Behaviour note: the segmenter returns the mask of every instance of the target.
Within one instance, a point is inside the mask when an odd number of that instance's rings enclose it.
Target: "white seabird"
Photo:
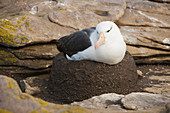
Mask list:
[[[118,27],[116,24],[110,21],[104,21],[100,23],[95,27],[93,27],[88,29],[84,29],[81,31],[74,32],[74,33],[67,36],[65,36],[61,38],[57,41],[57,47],[60,52],[64,52],[68,60],[73,60],[77,61],[84,60],[90,60],[98,62],[107,63],[105,64],[113,65],[118,63],[121,62],[125,55],[126,49],[126,45]]]

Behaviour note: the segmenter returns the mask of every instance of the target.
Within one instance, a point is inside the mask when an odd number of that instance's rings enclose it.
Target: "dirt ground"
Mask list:
[[[170,65],[162,65],[156,64],[158,65],[137,65],[137,70],[139,70],[144,74],[141,76],[139,76],[139,80],[138,82],[139,88],[142,88],[143,89],[144,87],[148,87],[149,84],[158,84],[162,82],[160,81],[155,80],[151,80],[150,81],[149,76],[153,75],[160,76],[170,76]],[[164,70],[169,70],[169,72],[168,72]],[[157,73],[158,72],[160,73]]]
[[[135,92],[144,92],[144,90],[143,89],[147,87],[151,87],[152,83],[154,85],[159,84],[163,81],[154,80],[150,80],[149,77],[153,75],[160,76],[170,76],[170,65],[160,65],[156,64],[158,65],[137,65],[137,70],[140,70],[142,73],[142,75],[138,75],[138,84],[133,91],[135,90]],[[39,93],[33,96],[35,96],[41,98],[47,101],[55,103],[61,104],[63,103],[57,102],[52,98],[54,98],[53,96],[53,92],[50,90],[45,90],[47,91],[43,91],[42,93]],[[159,71],[159,73],[155,73],[157,72]],[[166,71],[169,70],[169,72]]]

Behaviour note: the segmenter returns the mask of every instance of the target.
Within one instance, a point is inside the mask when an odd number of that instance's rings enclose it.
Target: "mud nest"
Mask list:
[[[63,53],[59,53],[53,60],[53,63],[50,76],[50,80],[52,88],[54,92],[55,100],[64,103],[70,103],[74,101],[79,101],[87,99],[92,97],[95,96],[106,93],[113,93],[126,94],[134,91],[136,86],[138,77],[137,76],[136,70],[136,66],[133,58],[128,51],[126,54],[123,60],[119,63],[111,66],[106,64],[101,63],[92,61],[70,61],[66,59]]]

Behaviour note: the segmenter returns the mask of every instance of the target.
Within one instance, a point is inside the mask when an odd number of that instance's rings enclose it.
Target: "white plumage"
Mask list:
[[[102,22],[97,25],[95,31],[91,33],[90,38],[89,36],[91,42],[91,46],[82,51],[80,51],[70,57],[67,55],[66,54],[67,59],[72,60],[78,61],[81,60],[90,60],[94,61],[101,62],[112,65],[121,62],[125,55],[126,49],[126,45],[118,27],[116,24],[110,21],[105,21],[103,22]]]

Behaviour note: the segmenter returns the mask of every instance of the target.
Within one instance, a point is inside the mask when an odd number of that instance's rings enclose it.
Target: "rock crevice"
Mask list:
[[[146,64],[150,66],[149,64],[170,64],[170,8],[170,0],[89,0],[38,0],[1,0],[0,3],[0,73],[16,79],[18,83],[25,84],[25,92],[53,102],[53,97],[50,97],[49,94],[53,95],[54,92],[47,92],[47,87],[45,86],[49,78],[52,65],[52,59],[59,53],[54,42],[60,38],[76,31],[94,26],[96,26],[99,22],[107,20],[112,21],[118,24],[122,34],[127,44],[127,49],[135,60],[135,64]],[[147,79],[143,84],[150,86],[143,89],[146,91],[153,93],[157,93],[169,97],[169,77],[169,70],[162,69],[162,71],[152,70],[139,77],[138,82],[140,85],[140,77],[143,81]],[[103,106],[112,109],[122,110],[122,105],[120,108],[119,104],[120,100],[114,102],[110,101],[107,101],[108,105],[103,105],[99,104],[99,106]],[[76,89],[71,85],[75,83],[69,81],[72,79],[71,74],[65,77],[67,78],[57,82],[62,88],[64,83],[73,83],[68,87],[76,92]],[[127,106],[128,109],[133,109],[140,108],[137,102],[136,105],[132,104],[132,106]],[[101,81],[102,73],[96,72],[100,76],[96,76],[98,82]],[[82,78],[76,74],[74,81],[81,81]],[[82,71],[78,74],[83,74],[90,75],[93,73]],[[109,86],[108,81],[104,81],[106,86]],[[96,86],[101,90],[101,85]],[[78,72],[80,67],[76,67]],[[116,78],[119,80],[124,80],[121,78]],[[81,87],[78,83],[76,87]],[[71,63],[70,66],[75,67]],[[71,73],[71,69],[67,71]],[[141,65],[138,65],[139,70]],[[92,84],[90,82],[86,84]],[[38,85],[33,83],[39,83]],[[63,92],[67,94],[67,91]],[[81,98],[85,99],[85,96]],[[42,112],[42,108],[41,110],[38,112]],[[109,111],[104,111],[108,113]],[[85,91],[85,93],[89,91]]]

